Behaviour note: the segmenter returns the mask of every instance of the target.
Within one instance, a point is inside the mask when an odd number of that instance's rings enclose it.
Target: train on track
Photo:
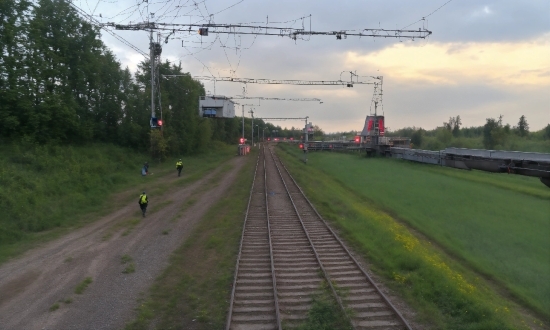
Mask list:
[[[351,151],[364,152],[367,156],[379,155],[436,165],[468,170],[474,169],[491,172],[515,174],[540,178],[541,182],[550,188],[550,154],[544,153],[491,150],[456,148],[448,148],[438,151],[422,150],[405,147],[394,147],[390,144],[373,145],[350,142],[327,141],[323,142],[313,141],[306,143],[300,142],[300,148],[309,151]]]
[[[367,116],[364,129],[361,134],[351,141],[320,141],[296,142],[304,152],[317,151],[353,151],[362,152],[369,156],[376,155],[404,159],[417,162],[468,170],[474,169],[491,172],[515,174],[540,178],[541,182],[550,188],[550,154],[546,153],[491,150],[456,148],[448,148],[438,151],[422,150],[410,148],[410,138],[384,136],[384,116]]]

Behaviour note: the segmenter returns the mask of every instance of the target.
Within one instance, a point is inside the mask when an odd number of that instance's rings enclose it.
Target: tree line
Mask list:
[[[522,115],[518,120],[517,125],[504,124],[502,115],[497,118],[487,118],[485,125],[477,127],[462,127],[462,121],[460,116],[452,117],[441,126],[433,130],[426,130],[422,128],[412,127],[408,127],[387,133],[390,136],[406,136],[411,137],[412,148],[434,150],[440,150],[446,147],[457,147],[481,149],[496,149],[525,151],[546,152],[550,152],[550,124],[541,130],[534,132],[530,131],[528,122],[526,116]]]
[[[151,130],[150,125],[150,115],[151,75],[148,64],[145,60],[139,65],[136,73],[132,74],[128,68],[122,68],[119,61],[100,39],[100,29],[82,19],[66,0],[1,0],[0,7],[0,138],[4,142],[23,140],[38,144],[83,144],[93,142],[110,143],[143,151],[150,151],[158,157],[196,153],[203,151],[215,140],[236,144],[241,134],[241,118],[219,119],[200,118],[198,114],[199,97],[205,94],[204,86],[182,70],[182,65],[165,61],[157,65],[159,77],[170,74],[183,75],[176,78],[159,80],[159,95],[156,101],[160,106],[164,121],[163,130]],[[249,137],[252,131],[251,120],[246,119],[245,135]],[[256,120],[255,125],[276,130],[275,126]]]

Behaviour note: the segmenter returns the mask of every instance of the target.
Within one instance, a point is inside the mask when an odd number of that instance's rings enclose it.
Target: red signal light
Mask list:
[[[360,143],[360,138],[361,137],[357,136],[355,138],[355,143]]]
[[[304,145],[303,144],[299,144],[299,148],[302,149],[304,148]]]
[[[240,144],[244,144],[244,138],[240,138],[239,142]]]
[[[162,126],[163,124],[163,122],[160,118],[157,122],[158,126]]]

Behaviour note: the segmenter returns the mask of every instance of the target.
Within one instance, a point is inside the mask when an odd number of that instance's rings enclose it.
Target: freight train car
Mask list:
[[[446,148],[445,150],[437,151],[420,150],[405,148],[398,148],[392,147],[389,153],[391,157],[404,159],[419,162],[470,170],[474,169],[491,172],[496,172],[514,174],[536,177],[540,178],[541,182],[550,187],[550,154],[544,153],[493,150],[455,148]]]

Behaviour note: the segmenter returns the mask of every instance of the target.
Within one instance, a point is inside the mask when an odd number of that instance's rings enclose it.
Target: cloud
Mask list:
[[[429,43],[421,47],[410,44],[396,44],[373,53],[360,54],[356,52],[348,52],[345,56],[345,62],[350,66],[360,67],[364,66],[379,67],[383,74],[391,79],[424,83],[453,85],[461,83],[482,82],[489,84],[506,85],[525,85],[550,86],[550,77],[541,73],[550,71],[550,33],[533,40],[520,42],[494,43],[480,42],[458,43]]]
[[[397,39],[350,38],[338,41],[334,36],[314,36],[308,41],[266,36],[211,35],[202,39],[195,34],[179,34],[163,46],[163,58],[182,63],[183,70],[194,75],[230,75],[232,70],[238,70],[234,76],[252,78],[322,80],[337,80],[343,70],[354,71],[361,75],[384,75],[384,110],[388,124],[393,129],[408,126],[421,126],[428,129],[438,126],[452,116],[460,115],[465,126],[482,126],[487,118],[495,118],[503,113],[505,122],[515,125],[522,114],[526,115],[532,130],[540,129],[550,122],[550,30],[548,23],[550,1],[530,0],[490,0],[481,3],[477,0],[452,1],[422,22],[410,26],[415,29],[424,26],[434,33],[427,41],[401,42]],[[295,18],[312,14],[311,25],[313,31],[331,31],[344,29],[383,28],[387,29],[402,28],[434,11],[440,4],[422,0],[414,2],[390,0],[384,2],[355,0],[340,1],[312,0],[296,1],[289,0],[271,1],[246,0],[234,8],[217,13],[237,1],[208,0],[179,10],[174,8],[174,13],[194,15],[215,14],[212,19],[217,23],[246,23],[265,24],[267,17],[272,25],[302,27],[302,20],[286,23]],[[366,115],[370,112],[372,85],[362,85],[349,89],[339,86],[284,86],[248,84],[248,95],[270,97],[319,97],[325,102],[263,102],[246,101],[254,106],[259,116],[280,117],[310,116],[310,120],[328,132],[361,129]],[[145,20],[145,6],[152,12],[161,13],[164,5],[178,5],[177,1],[152,3],[119,0],[117,12],[125,14],[108,19],[123,24]],[[144,58],[105,33],[103,37],[123,64],[134,68]],[[242,94],[242,84],[204,82],[210,92],[229,96]],[[148,54],[149,33],[142,31],[115,31]],[[109,2],[92,0],[90,13],[98,3],[96,14],[102,12],[104,19],[113,5]],[[182,16],[177,18],[167,17],[165,23],[187,23],[198,18]],[[283,126],[301,126],[303,121],[274,122]],[[84,0],[76,0],[83,8],[89,8]],[[182,40],[190,52],[197,52],[192,56],[182,46]],[[304,28],[309,29],[309,21],[305,20]]]
[[[479,18],[491,16],[493,13],[493,11],[487,5],[482,8],[474,11],[471,15],[472,18]]]

